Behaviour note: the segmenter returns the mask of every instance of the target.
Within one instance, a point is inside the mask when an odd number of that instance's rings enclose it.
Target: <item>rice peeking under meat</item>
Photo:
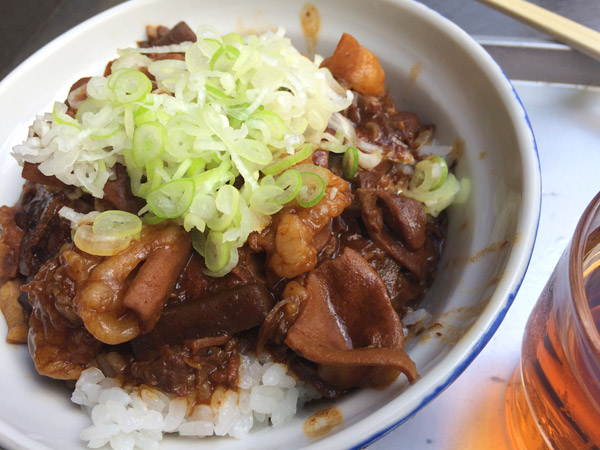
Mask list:
[[[259,36],[219,35],[209,27],[201,27],[196,35],[182,22],[172,29],[148,27],[148,39],[110,63],[103,77],[82,78],[70,90],[66,103],[56,103],[52,114],[36,118],[27,140],[13,150],[27,180],[16,206],[0,208],[0,275],[3,311],[12,310],[9,335],[18,338],[28,326],[27,343],[38,373],[52,378],[77,381],[72,400],[88,409],[94,424],[80,435],[90,447],[155,448],[165,431],[187,436],[229,435],[240,438],[256,426],[284,423],[307,401],[319,397],[335,399],[358,387],[386,387],[402,373],[412,382],[418,377],[416,366],[404,351],[403,315],[416,308],[434,278],[445,235],[446,221],[443,209],[466,195],[467,183],[447,171],[450,162],[439,156],[425,156],[424,148],[431,143],[433,127],[421,124],[416,114],[399,111],[385,90],[385,75],[374,55],[345,33],[331,58],[310,61],[295,50],[281,30]]]

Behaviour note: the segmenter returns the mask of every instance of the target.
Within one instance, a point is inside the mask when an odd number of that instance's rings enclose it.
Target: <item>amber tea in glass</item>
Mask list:
[[[509,433],[513,446],[518,449],[536,449],[573,450],[600,449],[600,193],[587,208],[578,224],[573,237],[541,294],[528,320],[524,334],[520,367],[515,371],[507,392],[506,413]]]

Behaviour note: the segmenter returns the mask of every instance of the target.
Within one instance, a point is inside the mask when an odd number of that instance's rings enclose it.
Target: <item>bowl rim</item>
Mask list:
[[[435,366],[446,365],[446,369],[437,374],[429,373],[422,378],[428,386],[419,397],[420,401],[408,408],[408,412],[400,417],[391,414],[396,408],[400,395],[369,416],[348,427],[311,444],[307,448],[316,449],[347,445],[348,440],[358,443],[350,448],[359,449],[375,441],[403,423],[424,407],[453,383],[482,350],[497,330],[507,313],[522,283],[530,261],[539,226],[541,206],[541,169],[538,149],[529,119],[520,99],[511,82],[491,56],[469,35],[461,28],[438,12],[416,0],[370,0],[378,3],[387,4],[407,10],[432,26],[441,30],[475,58],[494,86],[508,112],[518,140],[523,173],[531,180],[523,185],[521,215],[517,227],[519,246],[513,246],[505,267],[513,268],[497,285],[482,314],[471,326],[469,330]],[[0,96],[22,72],[37,64],[43,58],[86,28],[106,19],[155,0],[129,0],[96,14],[58,36],[23,61],[0,81]],[[0,419],[0,443],[15,448],[51,448],[19,432]],[[468,334],[476,334],[477,339],[468,339]]]
[[[385,420],[385,414],[381,414],[381,419],[387,423],[378,430],[369,434],[351,449],[360,449],[382,437],[403,423],[417,413],[453,383],[469,366],[493,336],[504,319],[520,288],[530,263],[539,227],[541,208],[541,190],[542,184],[539,151],[529,118],[520,98],[508,77],[492,57],[467,32],[438,12],[416,0],[379,0],[383,3],[405,6],[433,26],[436,22],[477,60],[496,88],[508,111],[518,139],[524,177],[531,177],[529,182],[523,182],[521,214],[516,231],[521,245],[513,247],[505,267],[514,267],[510,277],[507,271],[494,291],[481,316],[472,324],[467,333],[460,338],[452,349],[436,364],[436,368],[444,364],[449,364],[451,369],[445,371],[443,376],[434,377],[439,381],[430,384],[420,402],[406,414],[393,420]],[[479,338],[470,340],[466,337],[470,334],[478,334]],[[392,407],[397,398],[382,408]]]

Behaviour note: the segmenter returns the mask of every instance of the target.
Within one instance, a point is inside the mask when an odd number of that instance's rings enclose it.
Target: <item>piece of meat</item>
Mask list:
[[[353,89],[364,94],[376,96],[382,96],[385,92],[385,74],[376,56],[366,48],[361,46],[355,38],[344,32],[332,56],[326,59],[322,62],[321,66],[329,69],[334,77],[343,79],[348,82]]]
[[[190,247],[189,237],[178,225],[167,223],[153,226],[145,225],[139,240],[133,241],[127,249],[112,257],[92,256],[77,249],[72,245],[65,245],[59,255],[52,258],[43,265],[31,282],[23,286],[22,290],[27,294],[32,310],[28,342],[31,354],[39,373],[56,379],[75,379],[97,354],[103,343],[115,345],[134,338],[143,330],[149,329],[158,318],[166,297],[172,290],[183,266],[189,257]],[[145,270],[144,262],[152,262]],[[129,293],[131,301],[125,302]],[[158,253],[159,257],[151,258]]]
[[[124,166],[118,163],[112,168],[116,179],[108,180],[104,187],[104,200],[110,202],[114,208],[136,214],[145,204],[145,200],[141,198],[134,196],[131,190],[130,179]],[[54,176],[47,176],[40,172],[38,168],[39,164],[34,164],[25,162],[22,171],[22,177],[29,181],[43,185],[67,189],[69,187]]]
[[[341,178],[329,172],[329,181],[322,198],[316,205],[306,208],[301,207],[294,202],[290,204],[273,216],[271,222],[260,234],[254,233],[250,240],[254,249],[258,251],[262,250],[266,251],[268,268],[277,276],[290,279],[310,270],[317,265],[318,259],[319,246],[325,243],[320,240],[325,236],[319,236],[315,244],[315,238],[323,228],[327,226],[333,218],[338,217],[351,202],[353,197],[348,183]]]
[[[190,256],[191,246],[191,241],[188,234],[181,232],[173,240],[149,253],[145,261],[139,269],[135,277],[131,282],[123,299],[123,305],[136,313],[142,324],[142,332],[148,332],[155,326],[163,310],[165,300],[171,292]]]
[[[98,259],[85,259],[86,270],[81,270],[83,266],[66,264],[62,254],[47,261],[37,273],[31,282],[23,286],[22,290],[27,293],[32,309],[29,324],[28,347],[38,373],[52,378],[66,380],[76,380],[80,374],[93,360],[100,350],[102,344],[94,338],[83,326],[77,316],[72,313],[72,301],[78,287],[84,283],[90,270],[97,263]],[[63,307],[71,306],[71,314],[65,314],[58,309],[59,305]]]
[[[409,112],[398,111],[392,99],[389,94],[379,97],[368,96],[360,93],[355,93],[352,104],[343,112],[354,124],[357,136],[363,140],[377,146],[383,150],[383,162],[392,163],[413,164],[418,156],[417,150],[420,144],[415,141],[416,137],[422,129],[432,128],[426,126],[422,126],[417,115]],[[388,168],[393,167],[389,163]]]
[[[20,287],[18,282],[12,280],[4,283],[0,288],[0,309],[6,321],[8,330],[6,338],[6,342],[13,344],[21,344],[27,342],[28,328],[28,319],[25,312],[19,303]]]
[[[84,77],[75,82],[71,87],[65,103],[68,107],[67,114],[74,118],[79,107],[88,97],[87,92],[87,84],[91,77]]]
[[[38,168],[39,164],[24,162],[22,170],[22,178],[29,181],[43,185],[56,187],[61,188],[67,188],[67,185],[54,176],[48,176],[43,174]]]
[[[373,257],[369,259],[369,263],[375,270],[382,279],[388,291],[392,305],[402,318],[405,313],[407,307],[415,307],[424,296],[431,279],[419,280],[402,266],[392,257],[388,254],[382,251],[373,252]]]
[[[268,313],[260,326],[256,347],[256,353],[260,355],[268,343],[282,344],[290,328],[296,320],[299,310],[300,304],[306,300],[307,296],[306,290],[297,280],[290,280],[285,287],[282,296],[283,300],[279,301]]]
[[[245,246],[238,250],[239,258],[238,263],[229,273],[222,277],[212,277],[205,274],[207,269],[203,259],[198,253],[193,252],[188,262],[176,283],[176,285],[168,300],[168,305],[179,302],[184,302],[191,298],[199,298],[211,295],[212,293],[224,291],[251,283],[264,283],[264,259],[257,254],[249,251]]]
[[[190,236],[179,226],[169,221],[156,225],[144,225],[139,239],[133,240],[127,248],[115,255],[103,259],[91,272],[85,286],[78,290],[74,301],[76,313],[83,321],[87,330],[99,341],[113,345],[129,341],[141,333],[150,331],[158,319],[167,297],[175,286],[177,279],[190,255],[191,247]],[[134,288],[132,294],[128,295],[130,288]],[[146,270],[146,263],[150,263]]]
[[[208,339],[201,342],[197,340],[187,341],[182,345],[169,346],[165,345],[141,357],[139,355],[131,365],[131,374],[136,384],[144,384],[157,387],[167,392],[172,393],[179,397],[189,396],[192,392],[194,400],[198,403],[204,403],[209,402],[214,391],[222,388],[237,389],[240,360],[240,345],[238,339],[228,337],[224,339],[212,339],[212,345]]]
[[[21,196],[16,206],[15,222],[18,227],[25,231],[19,250],[19,273],[27,278],[35,275],[44,262],[57,255],[64,244],[71,242],[71,230],[69,222],[58,215],[58,211],[64,206],[68,207],[80,213],[89,213],[93,208],[93,202],[89,196],[78,197],[69,195],[74,192],[43,186],[28,181],[24,186]]]
[[[384,223],[398,236],[406,247],[411,250],[416,250],[420,248],[424,245],[426,237],[425,230],[426,229],[427,217],[422,204],[416,200],[384,190],[377,190],[375,193],[380,201],[378,204],[382,211]]]
[[[2,206],[0,209],[0,285],[17,276],[18,272],[19,253],[20,249],[21,241],[25,233],[15,222],[16,208]]]
[[[313,153],[311,157],[313,164],[324,168],[328,168],[329,156],[329,151],[322,150],[317,149]]]
[[[363,169],[359,167],[355,180],[355,185],[360,188],[371,189],[388,189],[391,183],[391,182],[387,174],[390,170],[392,165],[390,161],[384,160],[374,168],[370,170]]]
[[[170,29],[164,26],[148,26],[146,29],[148,36],[148,41],[139,42],[140,47],[161,46],[176,44],[179,44],[183,42],[196,42],[196,35],[190,27],[185,22],[181,21],[172,28]]]
[[[131,183],[125,167],[118,163],[112,168],[116,178],[113,180],[108,180],[104,187],[104,199],[111,203],[117,209],[137,214],[145,204],[145,200],[141,198],[134,196],[131,190]]]
[[[135,197],[131,191],[130,180],[126,171],[125,167],[117,163],[113,168],[115,179],[107,181],[104,188],[104,199],[108,201],[117,209],[127,211],[135,214],[144,206],[145,202],[142,198]],[[44,185],[62,188],[68,188],[65,184],[59,180],[54,176],[47,176],[41,173],[38,168],[38,164],[33,164],[25,161],[22,172],[22,177],[27,180]]]
[[[298,317],[287,333],[285,344],[305,358],[319,364],[319,375],[324,381],[338,389],[347,389],[360,386],[384,387],[394,381],[402,371],[412,383],[417,377],[415,365],[403,350],[404,342],[402,324],[392,306],[384,283],[367,261],[356,252],[347,248],[338,258],[324,263],[309,273],[306,282],[307,299],[300,305]]]
[[[357,194],[361,209],[361,215],[367,229],[369,236],[374,242],[415,275],[418,279],[422,280],[426,278],[430,263],[427,253],[423,246],[415,251],[412,251],[395,238],[384,226],[384,219],[382,210],[377,204],[378,195],[376,190],[368,189],[358,189]]]
[[[253,283],[240,285],[221,291],[214,291],[206,296],[185,298],[185,301],[169,303],[163,311],[160,319],[151,332],[140,336],[131,342],[136,355],[143,355],[163,345],[175,344],[187,339],[194,339],[224,335],[230,336],[245,330],[259,326],[263,321],[274,303],[272,296],[263,284]]]

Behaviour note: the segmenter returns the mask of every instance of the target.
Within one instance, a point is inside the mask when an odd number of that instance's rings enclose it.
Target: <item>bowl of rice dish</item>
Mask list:
[[[132,0],[89,19],[39,50],[0,83],[0,168],[0,306],[5,320],[0,320],[1,379],[0,447],[25,449],[138,448],[362,448],[411,417],[451,384],[480,352],[501,323],[521,284],[533,249],[540,212],[540,169],[535,141],[519,99],[499,67],[464,31],[418,2],[398,0],[332,0],[324,2],[230,1],[225,5],[187,0]]]

